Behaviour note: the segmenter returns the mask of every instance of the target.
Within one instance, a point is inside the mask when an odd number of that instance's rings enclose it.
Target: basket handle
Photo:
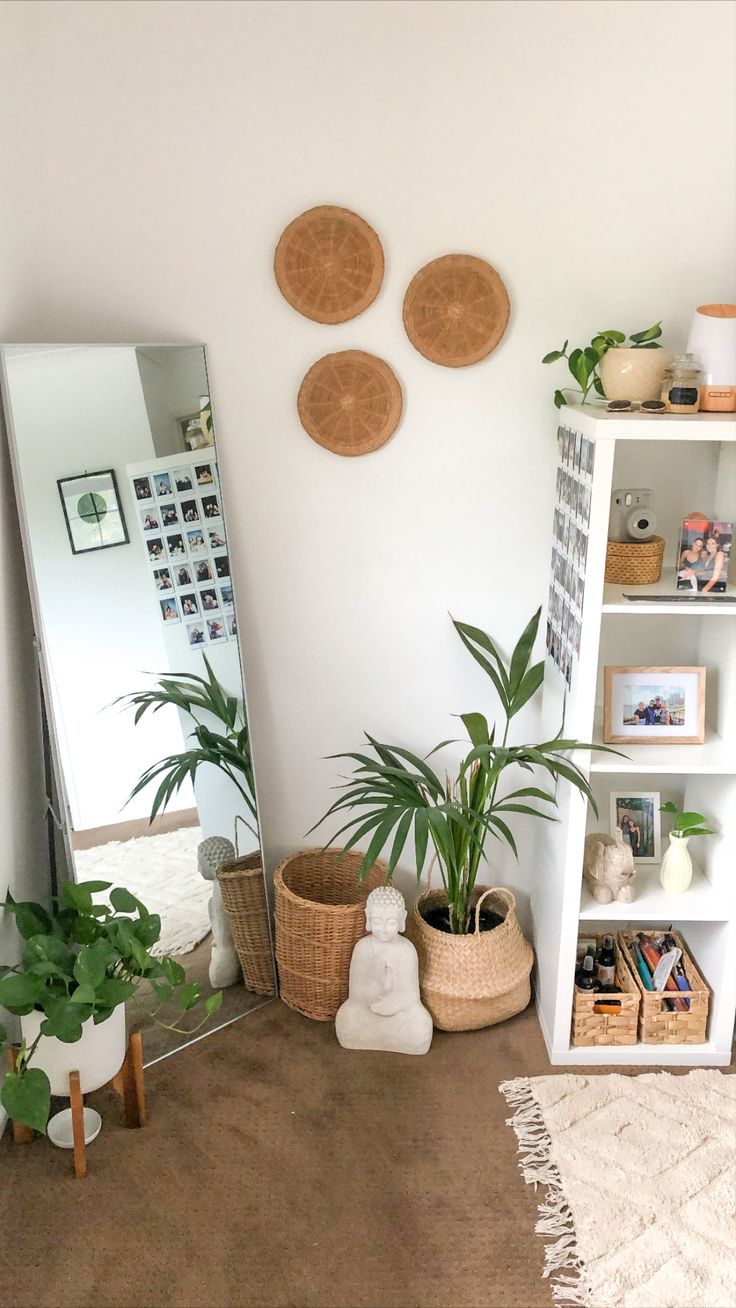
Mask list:
[[[490,887],[480,896],[476,904],[475,913],[475,932],[476,942],[480,943],[480,937],[479,922],[481,905],[488,895],[496,894],[506,901],[507,905],[509,911],[514,911],[516,903],[515,898],[511,891],[503,887]]]

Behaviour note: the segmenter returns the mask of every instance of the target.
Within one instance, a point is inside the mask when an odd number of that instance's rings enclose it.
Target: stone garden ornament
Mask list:
[[[635,867],[631,846],[623,840],[623,834],[617,827],[613,836],[596,832],[588,834],[585,838],[583,875],[595,900],[603,904],[609,904],[614,901],[627,903],[632,902]]]
[[[351,959],[348,997],[337,1012],[335,1026],[338,1040],[344,1048],[376,1050],[420,1055],[428,1052],[432,1040],[433,1024],[430,1012],[421,1004],[417,952],[413,944],[401,934],[405,929],[407,913],[403,896],[395,887],[383,885],[373,890],[366,900],[366,935],[356,943]]]
[[[205,839],[198,846],[198,867],[203,879],[214,882],[209,907],[209,913],[212,930],[212,945],[209,972],[210,984],[216,989],[227,987],[236,983],[240,975],[240,964],[234,944],[217,877],[218,870],[226,863],[234,859],[236,854],[234,843],[223,837],[216,836]]]

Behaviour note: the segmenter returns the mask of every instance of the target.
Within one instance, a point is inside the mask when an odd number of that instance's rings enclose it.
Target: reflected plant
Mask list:
[[[245,802],[250,819],[239,818],[258,840],[258,831],[254,776],[248,725],[244,707],[237,697],[228,695],[216,678],[207,657],[203,655],[207,678],[188,673],[174,673],[159,677],[155,687],[121,697],[114,702],[135,709],[134,724],[138,723],[147,712],[155,713],[165,706],[174,706],[189,716],[195,724],[190,734],[197,743],[192,748],[166,757],[145,770],[128,796],[126,804],[153,782],[159,782],[151,807],[150,822],[162,811],[188,778],[193,783],[202,764],[214,765],[229,778]],[[216,731],[198,719],[197,712],[205,712],[222,724],[223,731]]]
[[[104,881],[66,882],[51,910],[36,902],[16,902],[8,892],[3,909],[13,915],[24,946],[20,964],[0,967],[0,1005],[18,1017],[40,1010],[44,1015],[38,1038],[29,1046],[22,1042],[0,1092],[0,1101],[11,1118],[41,1132],[45,1130],[50,1110],[50,1085],[45,1071],[30,1065],[42,1035],[71,1044],[82,1038],[83,1024],[91,1018],[96,1026],[108,1019],[116,1008],[132,997],[143,983],[149,983],[154,1002],[147,1015],[160,1026],[191,1037],[222,1006],[222,991],[213,992],[204,1002],[202,1019],[195,1027],[184,1028],[160,1016],[168,1006],[183,1013],[196,1009],[202,998],[201,982],[187,982],[185,970],[172,956],[154,957],[151,952],[161,935],[161,920],[126,889]],[[0,1051],[9,1042],[6,1030],[0,1026]],[[96,897],[109,891],[109,904],[97,902]]]

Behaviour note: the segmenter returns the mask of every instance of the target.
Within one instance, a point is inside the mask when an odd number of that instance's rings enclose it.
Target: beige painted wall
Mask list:
[[[693,305],[733,297],[733,8],[716,0],[508,3],[329,2],[12,2],[0,10],[5,53],[1,120],[12,133],[12,258],[1,330],[6,339],[206,341],[224,475],[230,486],[230,526],[265,831],[271,861],[297,844],[328,802],[339,769],[320,757],[357,746],[363,728],[422,750],[455,731],[448,713],[493,706],[484,682],[451,631],[447,611],[487,627],[507,646],[546,594],[554,459],[553,372],[538,363],[547,350],[606,326],[635,330],[663,317],[668,344],[683,348]],[[297,212],[322,201],[352,206],[376,226],[385,244],[386,278],[379,299],[362,318],[333,329],[309,323],[293,312],[275,289],[270,263],[279,231]],[[436,369],[411,349],[401,326],[402,291],[421,263],[453,249],[489,257],[507,282],[513,306],[507,337],[489,361],[468,370]],[[403,426],[385,450],[363,459],[341,461],[307,440],[293,406],[300,378],[321,353],[356,345],[386,356],[405,385]],[[523,889],[532,875],[528,864],[497,873]]]

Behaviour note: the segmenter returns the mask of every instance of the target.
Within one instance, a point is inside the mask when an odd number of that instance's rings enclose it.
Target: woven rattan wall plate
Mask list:
[[[282,294],[295,309],[312,320],[328,324],[342,323],[355,317],[371,304],[380,289],[384,272],[384,257],[381,243],[375,231],[358,215],[349,210],[335,206],[318,206],[303,213],[286,227],[276,247],[274,263],[275,277]]]
[[[461,367],[473,364],[488,356],[499,343],[507,327],[510,310],[509,297],[502,279],[493,267],[482,259],[467,254],[451,254],[436,259],[420,269],[409,285],[404,301],[403,316],[406,331],[414,347],[431,362],[450,367]]]
[[[351,350],[327,355],[316,362],[306,374],[299,391],[297,406],[302,425],[315,442],[334,453],[346,456],[363,455],[380,447],[390,438],[399,423],[403,405],[401,386],[389,365],[375,356],[361,351]]]

